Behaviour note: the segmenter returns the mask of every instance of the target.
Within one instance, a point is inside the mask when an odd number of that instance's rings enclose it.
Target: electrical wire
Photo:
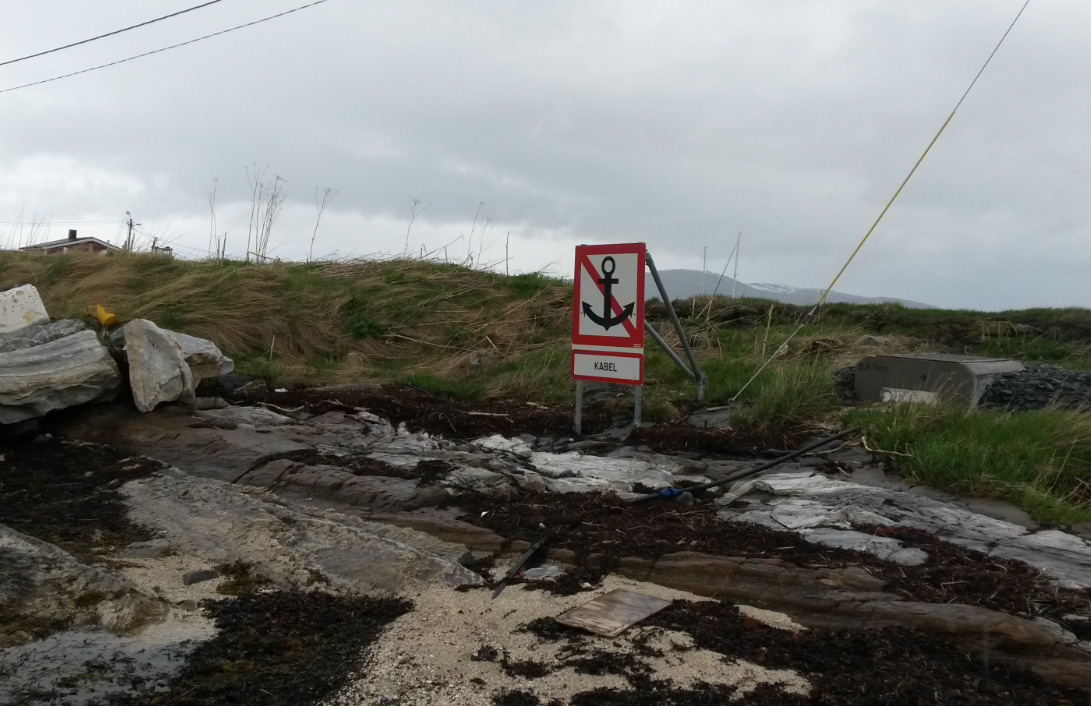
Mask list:
[[[88,43],[168,19],[221,2],[223,0],[211,0],[205,3],[137,24],[90,38],[48,50],[6,61],[0,62],[0,67],[53,53]]]
[[[728,402],[734,402],[773,360],[785,350],[788,344],[819,309],[837,282],[871,235],[950,122],[961,105],[1031,1],[1027,0],[1021,8],[955,106],[909,172],[851,254],[812,308],[803,318],[798,326],[776,350],[773,354]]]
[[[289,10],[190,40],[89,68],[54,77],[4,89],[0,89],[0,94],[39,85],[117,65],[191,44],[275,19],[327,2],[327,0],[315,0],[315,1]]]
[[[77,221],[58,221],[51,220],[47,221],[30,221],[12,222],[0,221],[0,225],[21,226],[25,226],[29,227],[34,226],[42,227],[52,225],[102,225],[128,223],[124,220]]]

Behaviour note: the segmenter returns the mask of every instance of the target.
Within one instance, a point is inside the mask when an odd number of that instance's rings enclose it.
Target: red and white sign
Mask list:
[[[628,243],[607,245],[577,246],[575,254],[572,378],[583,379],[642,384],[643,371],[645,243]]]

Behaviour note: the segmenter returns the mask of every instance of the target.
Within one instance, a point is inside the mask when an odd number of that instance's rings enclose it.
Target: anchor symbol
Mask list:
[[[631,316],[635,302],[625,305],[621,313],[614,317],[610,317],[611,303],[611,294],[612,286],[620,281],[612,276],[616,269],[616,265],[613,257],[607,256],[602,260],[601,269],[604,277],[596,281],[603,285],[603,313],[601,317],[594,312],[591,304],[584,301],[582,305],[584,314],[594,322],[608,331],[612,327],[622,323]]]

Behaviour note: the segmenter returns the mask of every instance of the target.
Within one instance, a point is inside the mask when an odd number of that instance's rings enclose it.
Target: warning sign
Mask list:
[[[633,349],[643,349],[645,250],[645,243],[579,246],[576,250],[574,285],[573,335],[572,340],[574,347],[588,346]]]

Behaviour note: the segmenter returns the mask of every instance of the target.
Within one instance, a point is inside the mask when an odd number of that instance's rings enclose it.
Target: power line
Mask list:
[[[7,65],[53,53],[108,37],[174,17],[221,2],[223,0],[211,0],[202,4],[137,24],[63,46],[14,59],[0,62],[0,67]]]
[[[43,80],[4,89],[0,89],[0,93],[4,93],[51,82],[105,68],[124,63],[191,44],[214,37],[288,15],[326,2],[328,0],[315,0],[314,2],[263,18],[190,40],[93,67]]]
[[[128,222],[121,220],[80,221],[66,221],[44,220],[42,221],[28,221],[12,222],[0,221],[0,225],[21,226],[28,226],[47,227],[53,225],[103,225],[118,224]]]

